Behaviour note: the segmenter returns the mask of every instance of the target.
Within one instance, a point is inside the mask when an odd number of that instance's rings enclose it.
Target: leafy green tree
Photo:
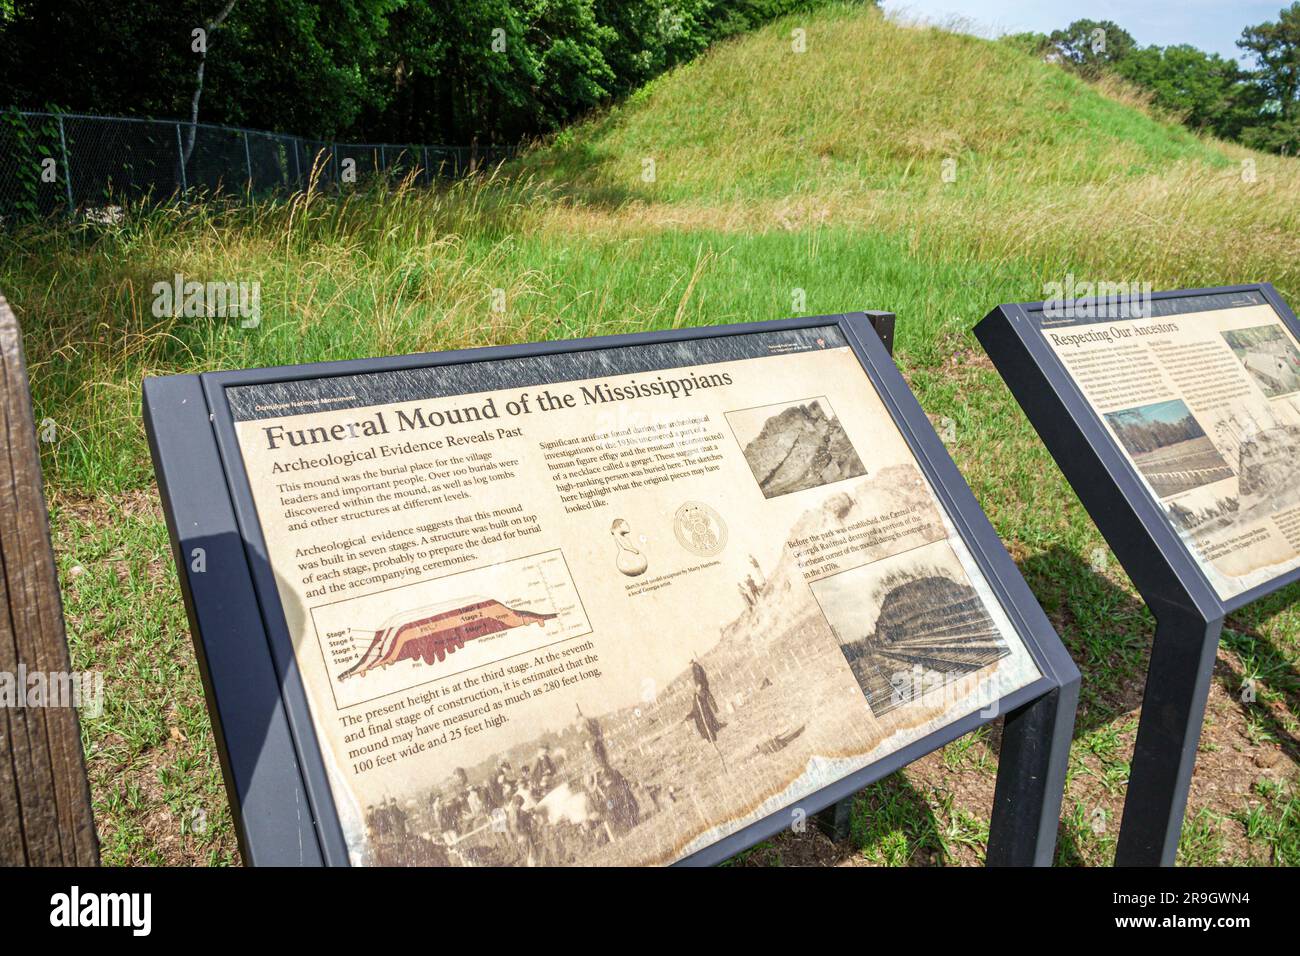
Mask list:
[[[191,119],[198,104],[198,120],[298,133],[310,137],[395,142],[500,143],[550,131],[701,52],[712,41],[791,12],[823,5],[827,0],[331,0],[107,0],[0,0],[0,88],[10,92],[9,106],[36,110],[51,102],[72,111]],[[194,48],[193,29],[210,26],[206,53]]]
[[[1073,22],[1063,30],[1054,31],[1047,37],[1052,46],[1051,56],[1067,67],[1089,79],[1096,79],[1112,65],[1124,59],[1137,46],[1132,36],[1112,21],[1106,20],[1099,21],[1081,19]]]
[[[1261,148],[1290,153],[1300,152],[1300,1],[1280,11],[1277,22],[1267,22],[1245,29],[1237,45],[1253,58],[1256,67],[1254,79],[1266,100],[1260,122],[1245,131],[1243,138],[1248,144]]]
[[[614,87],[615,75],[605,59],[604,51],[616,38],[613,28],[598,22],[592,0],[534,0],[530,10],[529,40],[536,52],[541,80],[538,92],[547,124],[553,128],[609,98]]]
[[[1280,12],[1279,20],[1247,28],[1237,44],[1254,58],[1256,69],[1248,73],[1232,60],[1186,45],[1138,47],[1131,35],[1111,21],[1078,20],[1050,34],[1024,33],[1003,37],[1001,41],[1030,55],[1053,61],[1092,81],[1112,72],[1151,92],[1156,106],[1180,116],[1188,126],[1265,150],[1300,153],[1300,0]]]
[[[487,0],[468,6],[448,0],[408,5],[391,21],[394,39],[373,79],[375,100],[384,103],[361,123],[365,135],[386,136],[400,141],[507,142],[552,128],[608,98],[616,77],[603,56],[603,49],[614,40],[612,29],[598,23],[591,0]]]
[[[1187,126],[1227,139],[1239,139],[1242,133],[1257,117],[1261,102],[1260,91],[1236,62],[1188,45],[1176,45],[1163,48],[1155,46],[1134,49],[1114,65],[1114,71],[1131,82],[1150,91],[1156,106],[1180,116]]]
[[[489,0],[460,6],[449,0],[433,0],[427,3],[409,3],[393,14],[390,38],[370,75],[373,103],[356,126],[364,137],[406,142],[469,142],[487,131],[508,135],[531,128],[540,120],[535,94],[541,79],[534,52],[526,40],[526,23],[511,0]]]
[[[197,25],[197,5],[180,2],[172,6],[155,3],[98,2],[94,0],[13,0],[3,20],[0,38],[0,89],[7,91],[7,106],[38,111],[53,102],[67,109],[92,112],[179,116],[182,104],[192,93],[195,62],[190,53],[190,25]],[[186,6],[196,7],[193,15],[187,15]]]
[[[388,17],[404,0],[334,0],[327,10],[311,0],[239,0],[209,42],[207,57],[194,49],[193,30],[210,23],[225,5],[225,0],[59,0],[14,0],[13,14],[3,24],[0,87],[10,91],[11,105],[35,110],[52,101],[72,111],[188,119],[191,115],[199,63],[205,62],[201,119],[323,136],[347,129],[367,103],[366,75],[385,36]]]
[[[695,56],[707,46],[711,38],[706,25],[707,17],[714,5],[711,0],[596,0],[594,7],[598,20],[613,31],[603,53],[615,76],[612,91],[616,96],[627,94],[660,73]]]
[[[387,41],[390,18],[407,0],[334,0],[324,7],[313,0],[239,0],[213,44],[207,63],[212,89],[204,93],[205,115],[212,121],[325,137],[346,133],[366,107],[379,105],[367,78]]]

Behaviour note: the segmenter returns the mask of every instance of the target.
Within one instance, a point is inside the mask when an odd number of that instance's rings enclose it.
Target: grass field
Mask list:
[[[234,863],[238,857],[140,421],[140,381],[146,375],[321,360],[873,308],[898,312],[897,361],[1083,672],[1083,690],[1060,841],[1060,863],[1102,865],[1111,862],[1141,697],[1152,620],[968,329],[996,303],[1042,299],[1046,282],[1065,279],[1151,282],[1157,288],[1272,280],[1293,303],[1300,299],[1300,162],[1195,137],[1121,88],[1096,88],[996,43],[933,29],[901,26],[860,8],[832,8],[726,43],[496,173],[434,192],[393,184],[338,197],[313,192],[275,201],[170,205],[108,225],[45,225],[0,236],[0,286],[23,322],[37,415],[56,424],[43,461],[75,666],[106,672],[105,714],[83,724],[104,859],[111,863]],[[1232,617],[1220,653],[1179,859],[1185,864],[1300,862],[1300,590],[1294,587]],[[966,738],[859,795],[850,846],[792,833],[750,851],[745,864],[846,862],[894,865],[977,863],[983,856],[998,744],[996,730]],[[152,316],[152,286],[180,272],[190,279],[261,282],[262,324]],[[791,52],[793,28],[807,29],[807,53]]]

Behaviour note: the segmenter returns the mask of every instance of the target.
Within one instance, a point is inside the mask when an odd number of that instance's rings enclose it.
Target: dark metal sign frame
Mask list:
[[[1190,550],[1047,341],[1038,318],[1048,305],[1070,308],[1078,302],[999,305],[976,326],[975,334],[1154,616],[1156,627],[1116,856],[1117,865],[1172,865],[1175,859],[1220,633],[1227,614],[1300,579],[1300,567],[1225,600],[1221,599]],[[1300,339],[1300,322],[1270,283],[1261,283],[1226,287],[1165,291],[1150,295],[1155,314],[1176,300],[1208,297],[1239,297],[1242,304],[1269,304],[1292,333]],[[1084,302],[1095,311],[1098,303]]]
[[[859,312],[792,319],[382,358],[146,379],[143,388],[144,420],[242,853],[249,864],[347,865],[347,852],[239,449],[226,391],[227,387],[451,365],[784,330],[836,326],[852,349],[1043,676],[1000,700],[996,709],[969,714],[805,798],[714,843],[681,862],[698,865],[717,863],[789,826],[796,808],[809,816],[1004,714],[1006,718],[987,858],[990,864],[1049,865],[1053,854],[1078,692],[1079,673],[887,352],[892,314]],[[195,562],[196,549],[202,549],[203,571]]]

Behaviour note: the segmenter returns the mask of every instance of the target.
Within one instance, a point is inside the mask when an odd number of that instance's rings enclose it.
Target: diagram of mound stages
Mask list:
[[[827,413],[820,401],[815,400],[786,408],[766,421],[758,436],[749,442],[743,451],[765,496],[769,498],[865,474],[865,468],[837,419]]]
[[[385,588],[366,594],[342,597],[310,608],[312,625],[325,668],[320,677],[340,708],[372,700],[531,651],[554,642],[590,633],[591,626],[561,550],[554,549]]]
[[[337,676],[339,681],[405,660],[423,661],[426,665],[441,662],[471,641],[483,636],[533,624],[542,625],[557,615],[511,608],[497,600],[476,596],[395,614],[377,631],[369,646],[356,663]]]

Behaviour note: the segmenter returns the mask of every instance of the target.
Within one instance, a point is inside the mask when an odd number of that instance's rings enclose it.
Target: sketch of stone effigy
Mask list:
[[[631,526],[624,518],[616,518],[611,525],[610,533],[616,543],[616,566],[621,573],[629,577],[636,577],[644,573],[648,567],[648,560],[644,553],[633,543]]]
[[[814,582],[812,588],[839,641],[841,649],[874,714],[878,717],[1009,655],[1010,651],[978,593],[969,583],[948,542],[942,541]]]
[[[343,707],[399,691],[474,667],[479,667],[568,638],[590,633],[591,628],[562,552],[555,550],[314,607],[311,613],[338,706]]]

